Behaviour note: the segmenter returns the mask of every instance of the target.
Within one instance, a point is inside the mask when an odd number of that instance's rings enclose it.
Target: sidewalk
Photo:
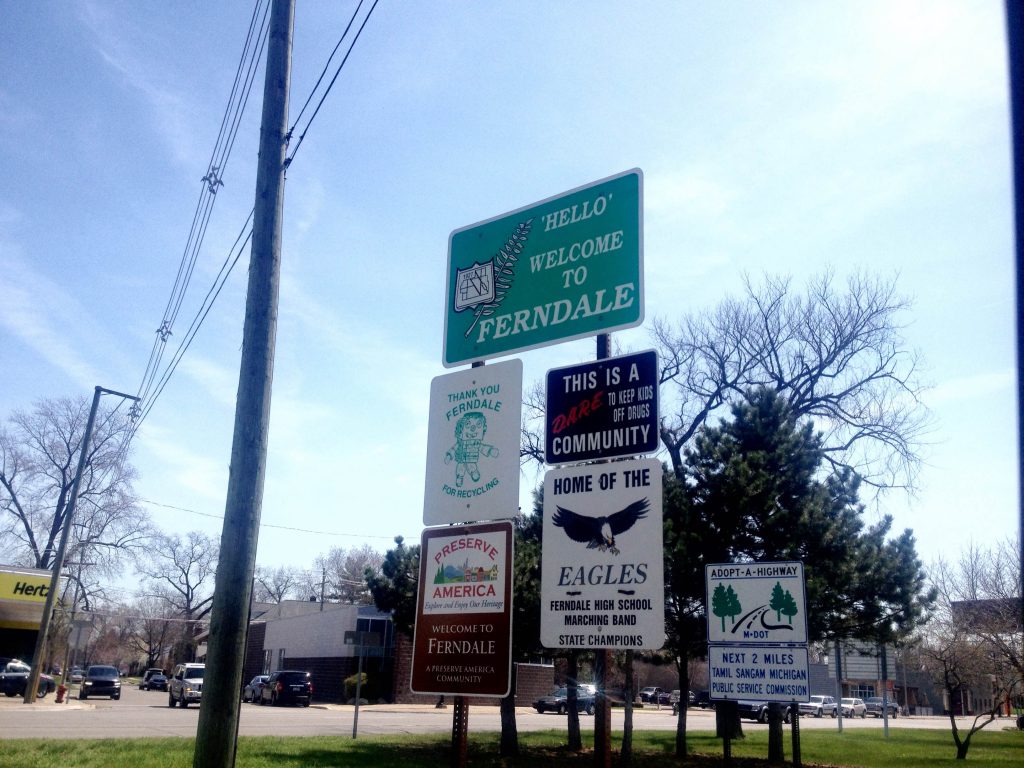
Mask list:
[[[8,710],[12,707],[19,707],[26,711],[56,711],[92,708],[88,701],[79,701],[76,697],[66,698],[64,703],[57,704],[55,693],[50,693],[44,698],[37,698],[34,703],[26,705],[22,696],[0,696],[0,710]]]

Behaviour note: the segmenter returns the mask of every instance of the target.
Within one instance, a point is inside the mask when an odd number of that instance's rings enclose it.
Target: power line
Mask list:
[[[342,44],[357,16],[359,11],[363,4],[363,0],[359,1],[351,17],[342,34],[324,65],[318,78],[294,121],[290,134],[294,129],[295,125],[299,122],[316,93],[328,70],[331,62]]]
[[[289,167],[302,144],[307,133],[339,76],[363,30],[380,0],[374,0],[373,4],[368,11],[362,22],[345,55],[336,70],[334,75],[305,126],[289,156],[285,159],[285,168]],[[344,38],[352,24],[351,19],[342,36]],[[288,134],[293,134],[297,125],[298,119]],[[323,76],[322,74],[314,89],[319,86]],[[361,0],[356,9],[356,14],[362,4]],[[333,51],[328,61],[334,58]],[[306,111],[304,106],[302,112]],[[340,47],[341,39],[338,44]]]
[[[207,625],[211,622],[209,618],[189,619],[178,617],[146,616],[125,614],[115,611],[94,609],[86,611],[78,611],[79,615],[83,616],[83,621],[89,616],[93,615],[125,619],[158,622],[170,622],[190,624],[198,624]]]
[[[242,254],[252,234],[252,211],[227,256],[170,362],[161,371],[167,340],[171,335],[193,275],[198,257],[210,220],[218,188],[224,184],[223,176],[253,84],[268,34],[269,0],[256,0],[228,103],[208,166],[176,279],[154,342],[138,393],[143,405],[133,411],[133,425],[122,454],[127,454],[128,445],[156,403],[209,313],[215,301]],[[289,167],[312,124],[332,89],[379,1],[374,0],[351,41],[342,59],[304,127],[295,146],[285,161],[285,168]],[[335,56],[348,36],[363,5],[360,0],[287,136],[291,137],[320,87]]]
[[[218,188],[224,184],[223,177],[254,82],[267,34],[268,0],[256,0],[230,94],[202,184],[191,226],[172,289],[137,393],[144,402],[149,400],[150,391],[159,370],[167,340],[173,332],[174,325],[189,287],[210,220]]]
[[[308,529],[260,522],[260,528],[270,528],[318,535],[387,540],[392,542],[395,536],[383,536]],[[156,502],[146,499],[138,499],[142,503],[214,519],[223,519],[223,515],[202,512],[191,509]]]
[[[252,235],[252,210],[249,216],[224,262],[196,315],[193,319],[182,341],[156,386],[156,390],[148,400],[136,420],[131,433],[133,437],[158,400],[185,353],[190,346],[241,256]]]

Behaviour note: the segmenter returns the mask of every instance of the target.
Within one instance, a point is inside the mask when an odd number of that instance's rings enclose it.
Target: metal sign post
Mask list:
[[[344,645],[356,645],[358,655],[356,693],[352,735],[353,740],[357,738],[357,731],[361,694],[362,664],[365,647],[376,648],[382,646],[382,639],[380,633],[359,631],[346,631],[344,635]]]

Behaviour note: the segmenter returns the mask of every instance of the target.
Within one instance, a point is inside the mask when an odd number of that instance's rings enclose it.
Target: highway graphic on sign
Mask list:
[[[735,634],[742,629],[747,630],[751,630],[755,623],[759,622],[761,627],[768,630],[794,630],[792,623],[768,623],[771,614],[768,604],[757,607],[737,620],[731,630],[731,634]]]
[[[728,577],[708,579],[708,613],[715,618],[708,624],[709,636],[713,642],[777,642],[782,643],[805,642],[806,622],[803,613],[804,600],[802,580],[795,578],[798,568],[743,566],[719,567],[717,571]],[[748,569],[754,570],[749,577],[734,571]]]

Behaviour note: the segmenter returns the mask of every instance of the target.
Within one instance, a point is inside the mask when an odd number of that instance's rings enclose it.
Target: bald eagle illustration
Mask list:
[[[637,521],[645,517],[649,508],[649,501],[645,498],[627,506],[622,510],[607,516],[595,517],[584,516],[559,506],[552,518],[554,525],[563,528],[570,539],[586,543],[588,549],[596,549],[618,555],[619,551],[615,544],[615,536],[629,530]]]

